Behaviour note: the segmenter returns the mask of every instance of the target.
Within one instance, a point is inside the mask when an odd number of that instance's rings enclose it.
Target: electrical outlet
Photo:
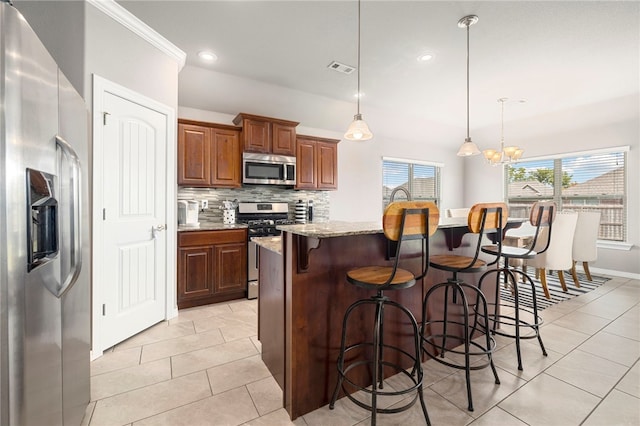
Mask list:
[[[201,203],[201,208],[202,210],[207,209],[209,205],[209,201],[207,200],[202,200]]]

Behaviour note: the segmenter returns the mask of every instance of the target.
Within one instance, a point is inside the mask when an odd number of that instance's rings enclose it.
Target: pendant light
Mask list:
[[[365,121],[362,118],[360,111],[360,99],[361,95],[360,88],[360,14],[360,0],[358,0],[358,26],[357,59],[357,112],[352,123],[351,123],[344,136],[346,140],[361,141],[370,140],[373,136],[373,135]]]
[[[516,146],[512,146],[504,147],[504,104],[509,98],[499,98],[498,100],[501,104],[501,129],[500,150],[489,149],[482,151],[485,158],[491,165],[496,166],[509,163],[519,159],[523,155],[523,150]]]
[[[458,27],[467,29],[467,59],[466,63],[467,79],[467,97],[466,101],[467,109],[467,134],[464,142],[457,153],[458,156],[472,156],[480,154],[480,151],[475,143],[471,139],[469,133],[469,27],[477,22],[479,18],[475,15],[469,15],[462,18],[458,21]]]

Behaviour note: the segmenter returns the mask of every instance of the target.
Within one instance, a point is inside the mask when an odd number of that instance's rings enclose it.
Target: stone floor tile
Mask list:
[[[554,321],[555,325],[587,334],[593,334],[601,330],[608,325],[612,321],[605,318],[576,311],[559,318]]]
[[[579,350],[575,350],[547,369],[546,373],[554,377],[600,397],[604,397],[616,384],[624,375],[629,370],[625,366]]]
[[[144,363],[160,359],[209,347],[224,343],[225,341],[219,330],[213,330],[208,332],[193,334],[144,345],[142,349],[142,353],[141,362]]]
[[[526,424],[510,414],[498,407],[494,407],[485,413],[480,417],[472,422],[469,426],[526,426]]]
[[[629,394],[638,398],[640,398],[640,360],[630,369],[620,382],[616,385],[616,389]]]
[[[640,399],[614,389],[582,424],[584,426],[618,425],[640,425]]]
[[[259,414],[263,415],[282,408],[283,404],[283,391],[273,377],[271,376],[266,378],[246,385],[246,386],[257,409]]]
[[[147,330],[132,337],[115,346],[116,351],[161,341],[196,333],[191,322],[178,323],[170,326],[167,321],[163,321]]]
[[[171,367],[169,358],[163,359],[95,376],[91,377],[91,400],[95,401],[136,389],[143,388],[152,384],[170,380],[171,378]]]
[[[304,421],[301,417],[299,418],[301,422],[292,422],[288,413],[283,407],[277,410],[265,415],[258,418],[249,421],[244,424],[246,426],[280,426],[297,425],[301,426],[305,425]]]
[[[165,412],[134,423],[134,426],[184,426],[207,425],[225,426],[238,425],[257,418],[258,414],[245,387],[241,387],[221,394],[215,395]]]
[[[226,343],[207,348],[178,355],[172,357],[172,372],[174,378],[197,371],[204,370],[230,362],[256,355],[258,352],[253,344],[248,338]]]
[[[113,396],[97,401],[96,406],[90,424],[92,426],[106,426],[121,425],[144,419],[204,398],[211,396],[211,392],[205,371],[201,371],[196,373]]]
[[[477,418],[490,409],[500,401],[527,382],[499,368],[497,370],[500,381],[500,384],[496,384],[490,366],[480,370],[471,371],[471,390],[474,410],[473,412],[467,411],[470,416]],[[460,370],[459,372],[440,381],[430,386],[430,389],[439,394],[451,402],[460,409],[466,411],[468,407],[468,403],[465,374],[464,370]]]
[[[115,351],[107,351],[100,357],[92,361],[90,365],[91,376],[97,375],[126,368],[140,364],[142,346],[138,346],[132,348]]]
[[[598,333],[579,346],[579,349],[612,361],[631,367],[640,357],[640,341],[626,338],[603,331]]]
[[[530,381],[497,405],[497,406],[524,422],[532,426],[556,426],[578,425],[584,420],[600,401],[598,397],[555,378],[544,373]]]
[[[259,355],[255,355],[250,357],[227,363],[207,370],[207,372],[212,391],[214,395],[238,387],[250,384],[257,381],[270,377],[271,375],[268,369],[262,361]]]

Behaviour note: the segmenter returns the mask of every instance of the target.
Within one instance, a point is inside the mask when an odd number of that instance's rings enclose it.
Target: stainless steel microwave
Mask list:
[[[255,153],[243,153],[243,183],[250,184],[284,185],[291,186],[296,185],[296,158],[289,156],[275,155]]]

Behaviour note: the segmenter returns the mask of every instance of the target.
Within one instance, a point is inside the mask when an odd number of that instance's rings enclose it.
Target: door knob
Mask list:
[[[166,225],[162,224],[164,225],[152,226],[152,239],[156,239],[157,235],[157,233],[162,231],[166,229]]]

